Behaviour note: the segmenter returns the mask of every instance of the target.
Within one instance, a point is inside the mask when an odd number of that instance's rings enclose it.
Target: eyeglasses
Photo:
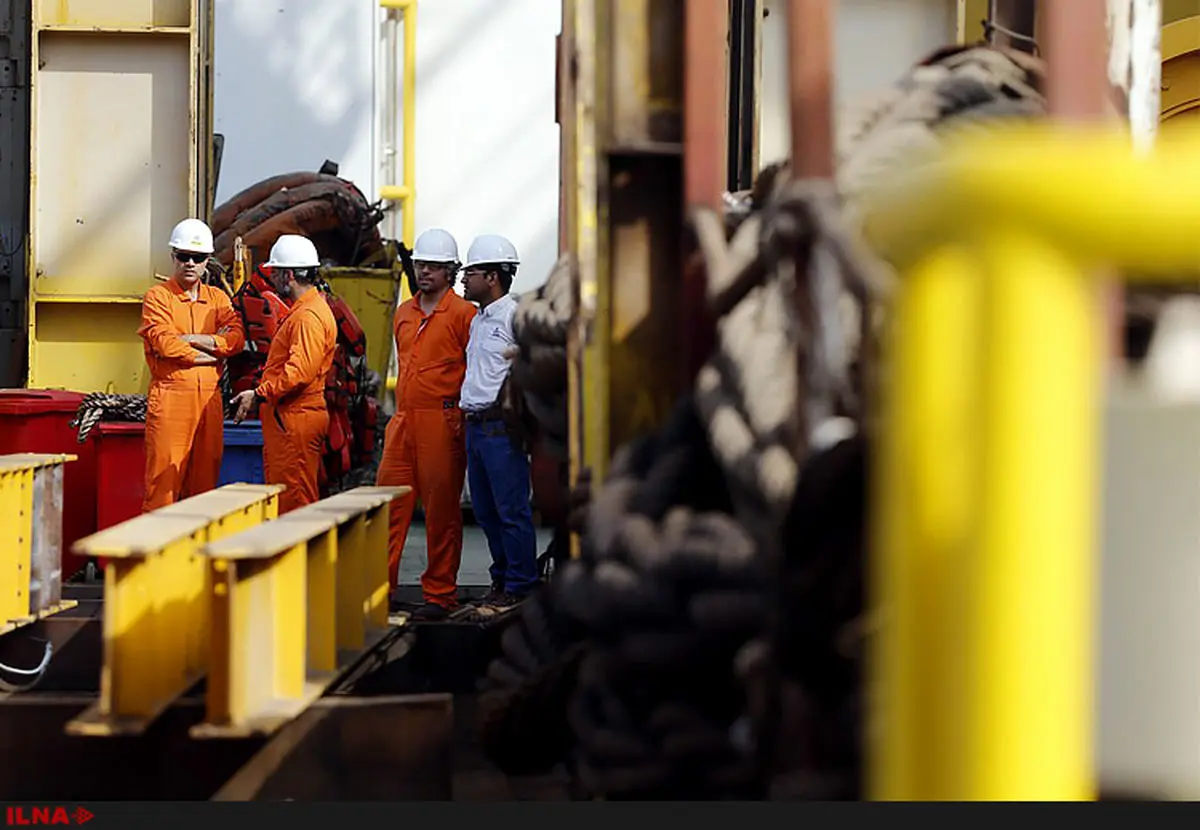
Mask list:
[[[209,258],[209,254],[188,252],[174,251],[174,258],[181,263],[199,263],[203,262]]]

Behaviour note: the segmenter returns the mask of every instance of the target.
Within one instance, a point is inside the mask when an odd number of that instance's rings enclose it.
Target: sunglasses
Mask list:
[[[176,251],[173,256],[179,263],[200,263],[205,261],[209,255],[201,253],[197,253]]]

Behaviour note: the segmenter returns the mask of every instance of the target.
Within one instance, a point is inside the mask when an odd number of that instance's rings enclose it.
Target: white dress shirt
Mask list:
[[[496,403],[501,389],[510,371],[511,361],[503,355],[515,342],[512,323],[517,304],[515,297],[510,293],[484,307],[472,320],[466,354],[466,373],[460,396],[460,408],[467,412],[476,412],[484,410]]]

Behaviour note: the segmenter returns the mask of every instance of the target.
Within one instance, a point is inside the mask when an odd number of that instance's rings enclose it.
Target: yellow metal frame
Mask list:
[[[402,219],[402,242],[411,249],[415,242],[415,163],[416,45],[417,0],[379,0],[379,6],[390,13],[400,14],[404,35],[404,55],[402,75],[402,96],[403,158],[402,183],[382,186],[379,198],[400,204]],[[401,304],[412,296],[407,280],[401,279],[398,298]],[[395,390],[397,378],[386,371],[385,391]],[[389,318],[387,341],[389,345],[389,358],[393,347]]]
[[[564,0],[562,7],[562,31],[559,108],[562,125],[562,206],[565,246],[571,254],[575,280],[574,317],[568,337],[568,368],[570,479],[573,486],[584,469],[590,469],[594,481],[603,481],[609,459],[608,424],[609,387],[606,358],[611,337],[608,322],[608,297],[606,283],[599,278],[603,249],[601,204],[597,185],[601,174],[599,104],[606,91],[598,87],[605,76],[601,70],[603,36],[608,33],[601,26],[601,10],[596,0]],[[572,555],[578,555],[578,539],[572,537]]]
[[[215,576],[211,590],[213,629],[205,722],[192,728],[191,735],[198,738],[233,738],[273,733],[308,707],[364,648],[377,642],[387,628],[389,580],[387,556],[388,511],[392,500],[409,492],[407,487],[360,487],[286,514],[277,521],[255,527],[207,546],[204,550]]]
[[[404,33],[404,57],[402,77],[403,170],[401,185],[387,185],[381,188],[380,198],[400,203],[403,223],[402,237],[405,244],[410,247],[414,244],[415,230],[414,204],[415,200],[415,113],[416,91],[416,20],[417,0],[380,0],[380,8],[400,14]]]
[[[60,454],[20,454],[0,456],[0,636],[35,621],[75,606],[77,602],[59,599],[39,608],[34,608],[31,584],[34,574],[32,563],[34,549],[43,530],[35,525],[35,497],[37,478],[50,469],[77,460],[77,456]],[[61,505],[61,478],[56,501]],[[61,574],[61,549],[57,557]],[[61,538],[61,512],[58,530]]]
[[[988,15],[988,0],[956,0],[956,39],[961,46],[975,43],[985,40],[986,36],[985,30],[981,23]]]
[[[381,383],[377,397],[383,399],[386,392],[394,389],[395,378],[390,376],[390,362],[394,352],[393,321],[398,302],[410,297],[395,242],[387,240],[378,256],[368,260],[355,267],[330,267],[321,269],[321,274],[334,292],[353,309],[366,335],[368,367],[388,381]]]
[[[30,212],[32,226],[26,248],[29,278],[27,386],[125,393],[143,392],[149,380],[137,331],[142,294],[154,284],[153,273],[167,271],[169,254],[165,243],[170,227],[184,215],[207,216],[209,211],[212,152],[211,94],[212,0],[167,0],[151,3],[116,3],[103,0],[33,0],[31,25]],[[151,148],[138,145],[143,140],[154,147],[155,166],[143,163]],[[178,84],[175,94],[161,92]]]
[[[1070,800],[1094,798],[1093,745],[1097,482],[1106,311],[1094,275],[1101,264],[1125,270],[1128,279],[1189,282],[1200,267],[1193,217],[1200,215],[1200,195],[1192,185],[1200,166],[1191,129],[1163,136],[1149,157],[1135,157],[1125,131],[1042,127],[1017,128],[950,146],[945,160],[879,193],[867,210],[865,229],[872,244],[901,270],[900,293],[893,312],[873,521],[872,604],[882,620],[871,662],[869,794],[875,799]]]
[[[69,734],[95,736],[140,734],[175,700],[205,675],[208,666],[210,617],[207,587],[213,579],[208,561],[199,555],[204,545],[275,518],[282,485],[230,484],[142,515],[80,540],[73,546],[76,554],[105,558],[103,625],[104,650],[99,701],[67,725]]]
[[[1162,65],[1162,82],[1160,119],[1164,121],[1186,115],[1192,115],[1200,105],[1200,16],[1189,17],[1165,24],[1162,28],[1160,46]]]

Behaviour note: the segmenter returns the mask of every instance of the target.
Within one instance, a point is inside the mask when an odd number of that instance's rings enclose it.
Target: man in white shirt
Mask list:
[[[491,573],[492,589],[484,603],[496,607],[510,607],[523,599],[538,582],[536,539],[530,502],[530,464],[521,442],[509,430],[500,406],[500,394],[510,370],[510,360],[504,353],[515,344],[512,322],[517,303],[509,293],[520,260],[512,243],[502,236],[482,235],[471,243],[462,272],[465,299],[479,304],[479,312],[472,321],[466,356],[466,374],[459,399],[466,423],[467,474],[473,512],[488,541],[492,560]]]

